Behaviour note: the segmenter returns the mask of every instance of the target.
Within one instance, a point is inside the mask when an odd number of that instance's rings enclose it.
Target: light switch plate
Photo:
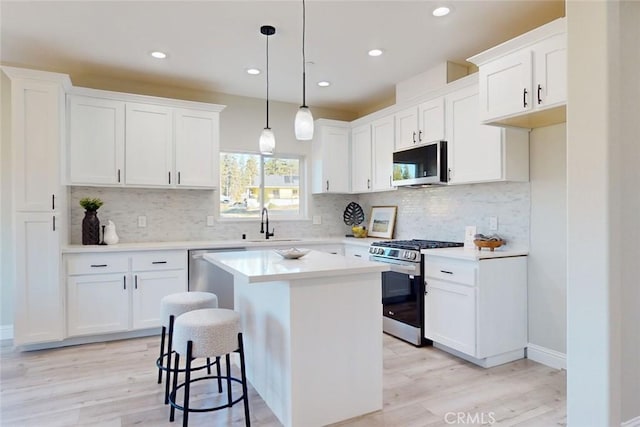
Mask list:
[[[492,231],[497,231],[498,229],[498,217],[494,216],[490,216],[489,219],[489,229]]]
[[[465,229],[465,234],[464,247],[465,249],[472,248],[470,249],[475,249],[475,247],[474,243],[473,243],[477,228],[474,224],[473,226],[466,226]]]
[[[206,220],[207,226],[214,226],[214,216],[212,215],[210,215],[206,217]]]
[[[147,226],[147,220],[146,216],[138,216],[138,227],[143,228]]]

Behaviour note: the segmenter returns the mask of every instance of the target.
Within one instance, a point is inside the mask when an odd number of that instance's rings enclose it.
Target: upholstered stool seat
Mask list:
[[[240,322],[240,316],[236,311],[225,309],[200,309],[185,313],[177,317],[174,324],[173,337],[173,348],[175,352],[174,366],[177,371],[181,358],[185,358],[184,382],[178,385],[178,375],[173,376],[173,389],[168,397],[171,407],[170,421],[174,421],[175,409],[183,410],[183,426],[187,427],[189,412],[208,412],[230,407],[242,400],[244,404],[246,426],[250,426],[250,422],[243,343]],[[208,379],[226,380],[227,390],[227,403],[216,407],[200,408],[190,408],[189,403],[190,385],[195,382]],[[222,377],[219,370],[217,376],[200,377],[195,379],[191,379],[191,366],[193,359],[217,357],[218,361],[221,356],[225,356],[226,368],[226,376]],[[231,377],[230,353],[238,352],[240,356],[241,379]],[[241,383],[243,394],[234,400],[232,393],[232,382]],[[184,402],[182,406],[176,403],[176,392],[184,387]]]
[[[218,299],[215,294],[206,292],[182,292],[168,295],[162,298],[161,303],[161,320],[162,328],[160,352],[159,356],[156,362],[158,369],[158,384],[162,383],[162,372],[166,371],[165,396],[165,404],[168,403],[169,392],[170,388],[171,362],[173,352],[173,328],[175,318],[185,313],[195,310],[214,308],[218,308]],[[206,367],[209,374],[211,373],[211,361],[207,358],[207,364],[196,369],[202,369]],[[168,333],[168,344],[165,350],[165,339]],[[220,382],[219,391],[222,392],[222,386]],[[215,359],[218,364],[218,374],[219,372],[219,360]]]

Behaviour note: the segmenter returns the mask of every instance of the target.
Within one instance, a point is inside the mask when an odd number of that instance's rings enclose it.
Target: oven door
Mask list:
[[[383,314],[384,316],[420,329],[422,325],[422,317],[423,313],[421,299],[423,292],[421,288],[422,284],[422,277],[418,274],[411,274],[420,268],[406,269],[402,269],[394,265],[390,271],[382,273],[382,292]]]

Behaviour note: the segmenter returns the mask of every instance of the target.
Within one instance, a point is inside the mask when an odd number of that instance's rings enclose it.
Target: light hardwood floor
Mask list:
[[[13,350],[6,340],[0,348],[1,365],[0,386],[0,426],[60,426],[180,426],[182,420],[181,413],[177,411],[175,424],[168,421],[169,408],[163,404],[163,388],[156,383],[157,371],[153,368],[159,345],[158,337],[144,338],[21,353]],[[384,410],[344,422],[338,426],[379,427],[412,427],[458,425],[532,426],[542,427],[566,425],[566,373],[525,359],[489,369],[483,369],[431,347],[416,348],[392,337],[384,335]],[[190,415],[190,426],[244,426],[243,405],[237,404],[230,410]],[[250,387],[251,422],[253,426],[264,427],[281,425],[256,392]],[[217,392],[209,391],[210,385],[204,384],[195,389],[194,401],[210,405],[220,398]]]

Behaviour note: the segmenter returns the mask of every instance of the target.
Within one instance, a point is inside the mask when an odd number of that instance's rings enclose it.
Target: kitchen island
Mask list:
[[[270,249],[239,252],[211,253],[204,255],[205,259],[234,275],[234,307],[241,315],[245,349],[247,376],[253,386],[284,426],[312,427],[325,425],[382,409],[382,377],[383,373],[382,338],[381,274],[389,265],[314,251],[297,260],[284,259]]]

